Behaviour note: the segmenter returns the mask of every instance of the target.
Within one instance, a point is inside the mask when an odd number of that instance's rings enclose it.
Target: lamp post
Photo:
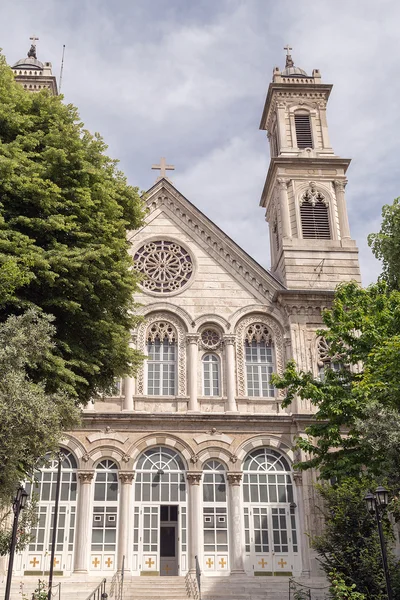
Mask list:
[[[374,493],[369,492],[365,495],[364,499],[366,503],[368,511],[371,515],[375,515],[377,523],[382,557],[382,561],[385,577],[388,600],[393,600],[393,594],[391,586],[390,577],[388,566],[386,546],[383,531],[381,515],[388,505],[389,495],[387,490],[383,486],[379,486]]]
[[[12,534],[9,553],[9,559],[5,595],[5,600],[9,600],[11,587],[12,574],[15,550],[17,539],[18,523],[20,511],[24,509],[28,498],[28,494],[22,486],[20,486],[17,491],[13,504],[14,519],[13,524]]]
[[[61,473],[62,463],[64,456],[60,451],[57,456],[58,458],[57,473],[57,477],[55,499],[53,522],[52,538],[50,560],[49,576],[48,589],[48,600],[51,600],[52,596],[53,577],[55,553],[57,540],[57,531],[58,519],[59,503],[61,483]]]

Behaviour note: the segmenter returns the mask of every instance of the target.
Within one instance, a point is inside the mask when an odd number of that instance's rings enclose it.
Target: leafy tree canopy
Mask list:
[[[51,322],[53,318],[34,309],[30,309],[21,316],[12,316],[0,325],[0,425],[0,506],[8,504],[20,482],[33,473],[38,462],[46,453],[58,450],[63,431],[79,424],[79,411],[73,399],[60,389],[50,394],[46,392],[45,382],[35,383],[30,377],[29,373],[38,368],[45,362],[51,361],[55,345],[52,339],[55,329]]]
[[[378,442],[372,431],[370,417],[378,417],[382,431],[391,423],[386,439],[396,440],[400,434],[397,420],[392,417],[399,414],[400,404],[400,292],[389,290],[384,281],[364,289],[355,283],[344,284],[338,287],[331,310],[325,311],[323,318],[326,328],[317,333],[324,336],[330,348],[330,354],[335,367],[326,369],[323,377],[316,377],[310,372],[298,371],[294,362],[289,363],[282,377],[275,376],[274,380],[278,388],[286,388],[287,393],[284,405],[288,406],[297,395],[303,399],[309,399],[316,408],[315,421],[305,429],[307,436],[298,441],[298,445],[306,452],[307,458],[298,466],[305,469],[313,467],[319,468],[321,477],[327,479],[334,477],[340,479],[351,475],[359,476],[361,471],[377,475],[383,472],[394,477],[396,469],[396,462],[399,455],[394,442],[391,467],[388,461],[388,447]]]
[[[62,386],[84,404],[96,391],[108,388],[116,377],[132,372],[141,359],[140,355],[129,347],[130,330],[135,324],[133,296],[137,283],[126,234],[141,225],[144,211],[137,188],[131,187],[117,167],[117,162],[105,155],[106,146],[99,135],[92,135],[83,128],[75,106],[62,104],[62,97],[53,97],[47,91],[31,94],[15,83],[12,71],[0,54],[0,322],[13,314],[20,314],[30,307],[38,307],[55,318],[55,346],[52,360],[42,361],[32,373],[37,381],[44,379],[49,393]]]
[[[391,289],[395,289],[400,290],[400,198],[396,198],[392,205],[385,205],[382,210],[382,223],[380,232],[375,234],[370,234],[368,238],[368,242],[377,258],[382,261],[383,271],[380,278],[386,281]]]

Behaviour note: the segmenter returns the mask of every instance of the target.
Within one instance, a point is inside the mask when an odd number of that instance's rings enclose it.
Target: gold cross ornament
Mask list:
[[[282,568],[288,563],[284,561],[282,557],[280,561],[278,561],[278,563],[281,567]]]
[[[220,561],[219,560],[219,564],[221,568],[225,568],[225,567],[227,563],[223,557],[222,557]]]
[[[55,556],[53,563],[53,565],[55,568],[58,563],[59,565],[59,562]]]
[[[206,566],[207,564],[208,568],[211,568],[212,567],[214,563],[211,558],[208,558],[207,562],[206,560]]]
[[[109,556],[108,558],[105,562],[105,564],[107,565],[108,569],[113,563],[112,559]]]
[[[168,575],[170,568],[168,564],[166,565],[165,565],[164,569],[167,573]]]
[[[155,565],[155,563],[151,558],[150,556],[146,562],[145,560],[145,563],[150,569],[154,563]]]
[[[100,560],[96,557],[92,563],[93,564],[96,569],[100,563]]]
[[[263,569],[265,568],[265,567],[268,563],[263,557],[261,560],[261,561],[258,562],[259,566],[260,564]]]
[[[30,561],[30,563],[34,568],[39,564],[39,560],[35,557],[32,558],[34,559]]]

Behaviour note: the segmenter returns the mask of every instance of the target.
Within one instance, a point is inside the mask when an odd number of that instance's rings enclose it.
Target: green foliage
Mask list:
[[[341,575],[335,571],[333,571],[328,575],[331,582],[330,592],[332,600],[365,600],[366,598],[364,594],[355,591],[356,589],[356,584],[347,585]]]
[[[317,333],[324,336],[330,347],[332,362],[338,361],[339,370],[327,369],[323,378],[315,376],[309,372],[298,371],[294,362],[289,363],[282,377],[274,376],[275,385],[279,388],[286,388],[286,398],[283,406],[288,406],[296,396],[310,400],[316,409],[315,420],[306,430],[307,437],[298,440],[298,445],[308,456],[298,467],[305,469],[313,467],[320,469],[321,478],[357,476],[364,470],[374,475],[384,472],[388,475],[387,446],[379,445],[373,435],[372,423],[379,412],[382,432],[391,420],[394,429],[391,440],[399,440],[398,420],[393,420],[393,414],[398,414],[400,407],[400,292],[390,291],[385,283],[381,282],[364,289],[354,283],[343,284],[337,288],[332,309],[325,311],[323,318],[326,328]],[[392,447],[393,465],[399,454],[395,442]]]
[[[23,551],[30,542],[32,538],[32,530],[37,524],[38,519],[37,514],[37,498],[34,496],[28,500],[24,509],[20,513],[18,525],[16,545],[16,551],[18,552]],[[0,519],[0,556],[8,555],[10,546],[12,534],[12,530],[10,526],[12,522],[13,516],[11,508],[7,507],[8,509],[2,511],[2,516]]]
[[[375,518],[371,517],[366,509],[364,497],[368,489],[377,485],[372,481],[361,481],[357,479],[345,479],[339,485],[331,486],[327,484],[317,485],[318,490],[322,497],[324,505],[325,528],[323,534],[312,539],[312,545],[318,554],[320,563],[332,585],[333,598],[358,598],[358,596],[346,595],[356,591],[368,600],[386,600],[386,589],[381,557],[379,540]],[[394,539],[389,521],[384,518],[383,523],[388,549],[389,562],[393,576],[399,568],[390,549],[390,543]],[[393,580],[394,591],[400,596],[400,581]]]
[[[53,354],[57,359],[43,362],[31,374],[35,381],[46,380],[46,391],[53,392],[61,386],[84,404],[95,392],[110,388],[114,378],[133,372],[142,358],[139,353],[129,347],[130,331],[136,324],[133,297],[138,280],[129,251],[127,232],[141,226],[144,213],[143,205],[137,189],[128,185],[124,176],[117,168],[117,162],[105,155],[106,146],[99,135],[92,135],[84,129],[76,109],[71,105],[64,105],[61,97],[53,97],[45,90],[33,95],[15,83],[13,74],[0,54],[0,321],[34,306],[55,317],[56,343]]]
[[[52,339],[56,329],[51,323],[52,317],[40,313],[36,310],[30,309],[22,315],[9,317],[5,323],[0,324],[0,445],[0,506],[8,507],[20,482],[34,472],[37,461],[47,453],[58,449],[62,432],[77,425],[79,421],[79,412],[73,400],[61,388],[50,394],[46,392],[45,382],[36,382],[31,379],[30,373],[39,369],[45,364],[50,364],[58,358],[54,354],[56,347]]]
[[[370,234],[368,238],[368,242],[373,252],[378,259],[382,261],[383,271],[381,278],[386,281],[391,289],[400,290],[400,198],[396,198],[392,205],[384,205],[382,211],[382,223],[380,232],[375,234]]]

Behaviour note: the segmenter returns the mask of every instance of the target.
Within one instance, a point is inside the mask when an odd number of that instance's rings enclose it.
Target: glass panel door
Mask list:
[[[141,529],[142,551],[142,561],[140,569],[143,573],[147,573],[151,572],[156,573],[160,573],[159,554],[159,542],[160,520],[160,506],[142,506],[142,525]]]

